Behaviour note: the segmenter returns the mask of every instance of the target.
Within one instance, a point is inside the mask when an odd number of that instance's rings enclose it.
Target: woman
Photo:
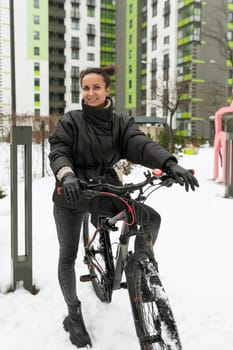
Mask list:
[[[54,203],[54,215],[60,247],[58,274],[61,288],[68,310],[68,314],[63,323],[65,328],[70,334],[71,342],[79,348],[91,345],[91,341],[83,320],[80,301],[77,296],[74,266],[78,250],[80,230],[83,216],[87,212],[92,213],[92,222],[95,223],[95,219],[98,214],[113,214],[117,209],[118,204],[106,197],[101,197],[90,200],[82,198],[80,187],[80,180],[87,182],[98,176],[104,176],[107,182],[114,184],[120,184],[113,167],[120,159],[126,159],[132,162],[151,168],[160,168],[170,172],[188,192],[190,186],[193,191],[199,182],[185,169],[179,166],[175,157],[149,138],[137,128],[133,118],[116,115],[113,111],[113,103],[110,97],[110,78],[115,72],[115,66],[109,66],[104,68],[88,68],[80,73],[80,80],[82,91],[82,111],[71,111],[65,114],[58,123],[53,134],[49,139],[51,150],[49,155],[50,163],[56,179],[56,187],[63,186],[62,195],[58,195],[55,188],[53,199]],[[158,234],[160,223],[160,216],[155,210],[145,205],[135,204],[136,215],[140,219],[147,236],[154,243]],[[135,250],[141,254],[147,254],[146,245],[142,237],[137,237],[135,241]]]

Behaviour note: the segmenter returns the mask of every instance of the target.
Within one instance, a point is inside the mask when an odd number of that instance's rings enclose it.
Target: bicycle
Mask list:
[[[182,347],[177,327],[172,310],[164,289],[159,275],[157,263],[155,259],[152,246],[147,257],[138,254],[129,249],[130,239],[138,234],[142,234],[137,226],[133,224],[134,214],[131,204],[132,200],[132,194],[136,191],[138,191],[137,197],[133,201],[144,202],[150,194],[159,188],[164,186],[169,187],[176,181],[167,174],[163,174],[161,170],[155,169],[151,172],[145,172],[145,180],[136,184],[127,184],[120,186],[116,186],[100,182],[87,184],[83,190],[83,194],[90,198],[97,195],[112,196],[116,197],[123,201],[125,205],[125,209],[111,217],[99,216],[97,228],[91,222],[90,214],[86,214],[82,224],[84,248],[85,252],[84,261],[90,273],[79,277],[82,282],[91,281],[95,292],[98,298],[103,302],[110,303],[112,298],[113,291],[122,288],[127,289],[129,294],[135,327],[141,350],[181,350]],[[117,225],[119,221],[123,221],[116,252],[116,256],[114,257],[110,233],[120,230]],[[146,193],[153,185],[154,187],[146,196]],[[123,272],[124,272],[126,281],[123,281]],[[131,216],[132,222],[127,221]]]

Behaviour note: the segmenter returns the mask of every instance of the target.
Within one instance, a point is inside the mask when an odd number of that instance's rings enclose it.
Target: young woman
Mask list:
[[[79,348],[91,345],[91,339],[85,327],[81,310],[81,304],[76,293],[76,284],[74,266],[78,250],[80,230],[83,216],[87,212],[91,212],[93,224],[98,214],[112,214],[118,210],[118,203],[106,197],[98,197],[91,200],[83,199],[80,190],[80,180],[87,182],[98,176],[104,176],[107,182],[114,184],[119,184],[119,180],[113,168],[114,164],[121,159],[126,159],[132,162],[151,168],[160,168],[169,172],[188,191],[190,186],[193,191],[198,186],[198,182],[192,174],[177,164],[177,159],[163,148],[140,131],[132,118],[120,115],[116,115],[113,111],[113,103],[110,97],[110,78],[115,72],[115,66],[110,66],[103,68],[97,67],[84,69],[80,74],[80,80],[82,92],[82,110],[76,110],[68,112],[61,118],[49,140],[50,144],[50,163],[56,179],[56,186],[63,186],[62,196],[57,194],[56,188],[53,195],[54,207],[54,215],[60,248],[58,275],[61,288],[68,310],[68,314],[63,323],[65,328],[70,334],[71,342]],[[160,226],[160,216],[154,209],[142,204],[135,204],[135,211],[145,232],[154,245]],[[135,250],[141,254],[146,254],[146,246],[142,237],[137,237],[135,241]]]

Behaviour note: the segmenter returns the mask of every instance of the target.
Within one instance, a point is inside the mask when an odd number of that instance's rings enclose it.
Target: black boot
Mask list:
[[[70,338],[71,342],[79,348],[83,348],[88,346],[92,347],[91,340],[85,326],[81,310],[81,302],[79,305],[71,308],[69,308],[69,315],[64,319],[63,324],[66,331],[69,331],[70,335]]]

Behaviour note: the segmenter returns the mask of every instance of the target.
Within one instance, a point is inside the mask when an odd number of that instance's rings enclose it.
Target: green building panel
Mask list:
[[[48,23],[48,1],[40,1],[40,8],[34,8],[34,0],[28,0],[27,3],[28,16],[27,18],[28,24],[27,22],[28,32],[27,31],[28,39],[28,48],[27,46],[28,59],[35,60],[42,60],[47,61],[49,56],[48,47],[49,36]],[[38,54],[35,54],[34,48],[38,48],[39,50]],[[38,18],[39,19],[39,23],[35,20]]]
[[[137,35],[138,25],[137,21],[138,15],[138,1],[132,0],[127,0],[126,3],[126,78],[125,82],[126,100],[126,108],[130,109],[132,108],[136,108],[137,102],[137,98],[136,94],[137,88]],[[128,39],[131,38],[131,40]],[[128,83],[131,82],[131,84]]]

